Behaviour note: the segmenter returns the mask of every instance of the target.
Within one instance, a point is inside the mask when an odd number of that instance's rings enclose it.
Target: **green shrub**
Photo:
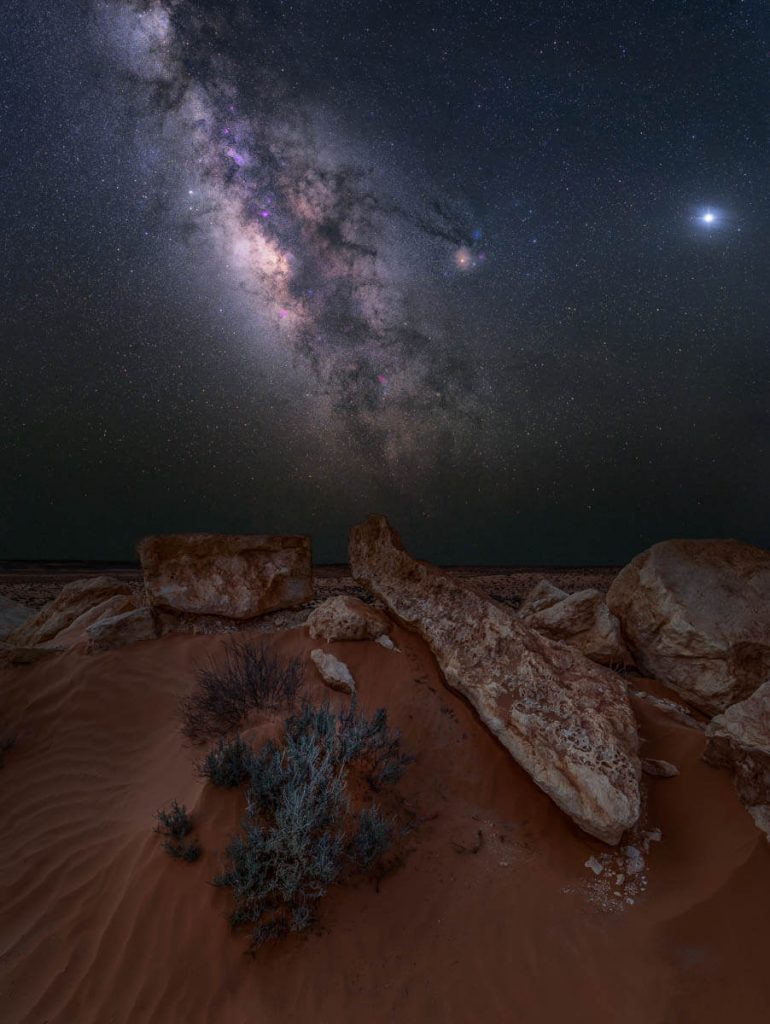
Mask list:
[[[395,782],[411,759],[401,753],[399,735],[388,728],[385,710],[378,711],[370,721],[358,711],[354,698],[350,708],[334,713],[327,702],[318,708],[305,703],[299,713],[287,719],[282,744],[269,743],[250,759],[246,814],[241,831],[225,850],[226,868],[215,880],[215,884],[230,888],[233,897],[232,926],[250,924],[252,948],[288,932],[304,930],[313,922],[316,904],[332,884],[341,880],[346,871],[371,870],[391,845],[394,830],[376,805],[356,813],[351,809],[348,782],[353,771],[376,788]]]

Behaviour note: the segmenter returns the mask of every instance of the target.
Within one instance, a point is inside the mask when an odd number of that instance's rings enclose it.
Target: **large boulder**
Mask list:
[[[146,537],[137,547],[150,604],[157,609],[178,613],[222,616],[238,620],[248,619],[275,610],[300,606],[313,598],[313,585],[310,538],[305,536],[181,534]]]
[[[120,611],[133,606],[130,585],[110,577],[101,576],[85,578],[66,584],[55,598],[7,638],[7,643],[17,647],[37,647],[59,636],[84,614],[114,598],[122,599]],[[109,614],[117,614],[118,608],[114,602],[109,607]]]
[[[622,678],[590,661],[578,649],[553,641],[519,620],[514,611],[492,600],[472,586],[411,558],[384,517],[375,516],[350,531],[350,563],[353,576],[384,602],[395,616],[422,636],[429,645],[449,685],[469,699],[483,721],[544,792],[586,832],[613,845],[639,818],[641,769],[636,725]]]
[[[22,625],[33,617],[34,611],[19,603],[0,595],[0,641],[20,629]]]
[[[739,797],[752,815],[758,827],[763,830],[770,841],[770,681],[767,681],[746,699],[733,705],[722,714],[712,719],[706,730],[706,745],[703,756],[708,763],[731,770]]]
[[[619,621],[609,609],[600,591],[591,588],[570,595],[556,587],[544,579],[529,593],[518,613],[523,621],[551,638],[569,643],[578,648],[588,657],[603,665],[620,666],[630,662],[630,657],[623,641]]]
[[[733,540],[669,540],[657,544],[634,558],[615,578],[606,597],[610,609],[620,620],[624,638],[638,667],[646,674],[666,683],[694,706],[712,716],[748,696],[770,676],[770,552]]]
[[[327,642],[354,640],[376,639],[389,632],[390,623],[386,615],[357,598],[346,595],[337,595],[324,601],[311,612],[306,622],[311,638],[322,639]]]

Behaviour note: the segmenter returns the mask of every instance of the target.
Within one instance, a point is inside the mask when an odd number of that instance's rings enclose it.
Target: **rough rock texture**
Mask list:
[[[606,597],[609,607],[620,619],[624,638],[640,670],[665,683],[702,711],[713,715],[748,696],[770,676],[770,552],[733,540],[670,540],[659,543],[634,558],[615,578]]]
[[[376,639],[390,631],[390,622],[384,614],[355,597],[344,595],[339,595],[327,599],[312,611],[307,620],[307,624],[311,637],[329,642],[351,640]]]
[[[664,778],[670,778],[678,776],[680,773],[678,768],[670,762],[660,759],[644,758],[642,761],[642,769],[644,773],[652,776]]]
[[[640,809],[639,781],[641,773],[636,726],[623,681],[618,676],[586,659],[577,649],[552,641],[520,621],[512,610],[489,599],[479,591],[409,556],[384,517],[375,516],[350,531],[350,563],[354,577],[385,602],[391,612],[428,642],[449,685],[466,696],[485,723],[543,791],[585,831],[613,845],[638,820]]]
[[[34,614],[33,610],[0,594],[0,640],[20,629]]]
[[[89,653],[96,653],[157,637],[158,629],[152,609],[144,607],[131,610],[109,618],[101,619],[86,629]]]
[[[237,536],[206,534],[180,534],[146,537],[137,547],[144,575],[147,593],[151,606],[171,612],[222,616],[235,619],[247,619],[276,609],[296,607],[312,600],[313,587],[310,538],[305,536]]]
[[[706,730],[706,745],[703,756],[708,763],[731,770],[739,797],[752,815],[758,827],[764,831],[770,842],[770,680],[746,699],[733,705],[710,722]]]
[[[57,637],[70,627],[83,614],[114,597],[124,598],[124,608],[133,603],[129,584],[107,576],[81,579],[65,585],[55,599],[47,604],[32,618],[7,638],[9,644],[20,647],[36,647]],[[108,614],[116,614],[115,610]]]
[[[587,589],[570,595],[551,585],[547,580],[543,580],[529,593],[518,613],[524,622],[554,639],[564,641],[577,647],[589,658],[603,665],[625,665],[631,660],[622,638],[619,621],[608,608],[603,596],[597,589]]]
[[[88,628],[104,619],[113,617],[134,610],[136,605],[132,595],[117,594],[86,610],[80,615],[66,628],[41,645],[45,647],[51,647],[57,650],[67,650],[79,643],[86,640]]]
[[[539,612],[548,608],[567,597],[568,593],[556,586],[546,579],[541,579],[527,594],[518,610],[521,617],[534,613]]]
[[[685,726],[703,731],[705,727],[704,721],[698,720],[684,707],[669,699],[658,697],[645,691],[629,687],[629,694],[637,699],[648,702],[657,709]]]
[[[335,690],[353,695],[356,691],[355,682],[347,665],[332,655],[320,649],[315,649],[310,652],[310,656],[317,668],[325,684]]]

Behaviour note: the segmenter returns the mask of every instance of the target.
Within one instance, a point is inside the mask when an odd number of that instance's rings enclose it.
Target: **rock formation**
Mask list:
[[[669,540],[657,544],[634,558],[615,578],[606,597],[611,611],[620,618],[623,635],[638,667],[646,674],[666,683],[693,705],[708,714],[715,714],[748,696],[770,676],[770,552],[733,540]]]
[[[134,603],[129,585],[111,577],[90,577],[66,584],[54,600],[45,605],[37,614],[8,637],[6,642],[15,647],[37,647],[55,640],[57,646],[68,646],[67,638],[59,644],[60,637],[79,619],[83,630],[100,616],[93,617],[95,609],[102,605],[102,615],[113,615],[134,607]]]
[[[86,629],[89,653],[97,653],[149,639],[153,639],[159,634],[152,608],[142,607],[111,617],[101,619]]]
[[[378,610],[369,606],[359,599],[348,595],[338,595],[327,599],[312,611],[307,620],[310,636],[315,639],[322,639],[327,642],[353,640],[375,639],[389,632],[390,624],[386,616]]]
[[[523,621],[551,638],[569,643],[581,650],[586,656],[601,664],[619,666],[627,663],[631,660],[622,638],[619,620],[610,611],[600,590],[588,589],[572,594],[568,594],[543,579],[530,593],[519,610],[519,614]]]
[[[356,692],[355,682],[347,665],[329,653],[325,652],[319,648],[311,651],[310,656],[317,668],[325,684],[335,690],[352,695]]]
[[[313,587],[310,538],[305,536],[235,536],[208,534],[181,534],[146,537],[137,546],[149,601],[154,608],[170,612],[221,616],[238,620],[251,618],[269,611],[300,606],[313,598]]]
[[[449,685],[467,697],[483,721],[543,791],[586,832],[614,845],[637,820],[640,809],[639,781],[641,772],[636,725],[622,679],[587,659],[576,649],[549,639],[522,622],[512,610],[495,602],[474,588],[408,556],[385,517],[372,517],[351,530],[350,561],[353,576],[384,602],[393,615],[422,636],[430,646]]]
[[[706,730],[706,745],[703,756],[708,763],[731,770],[739,797],[752,815],[757,826],[762,829],[770,841],[770,681],[767,681],[746,699],[733,705],[710,722]]]

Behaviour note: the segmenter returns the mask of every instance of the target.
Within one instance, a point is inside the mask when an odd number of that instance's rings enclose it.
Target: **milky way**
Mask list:
[[[355,145],[331,130],[311,104],[296,99],[277,75],[264,71],[250,52],[239,58],[233,23],[190,0],[116,0],[98,3],[93,10],[99,38],[111,44],[111,56],[128,82],[130,99],[146,104],[153,117],[144,128],[143,145],[163,146],[180,171],[177,195],[163,214],[189,236],[205,233],[216,257],[248,297],[244,335],[266,355],[290,354],[297,374],[308,375],[308,414],[322,417],[330,438],[344,438],[350,448],[402,469],[405,459],[429,459],[437,443],[459,445],[465,427],[478,427],[480,382],[460,338],[450,337],[440,316],[421,317],[412,281],[427,287],[425,268],[432,265],[458,272],[479,265],[470,228],[437,197],[414,208],[399,200],[398,187],[358,161]],[[246,21],[248,6],[237,8]]]

